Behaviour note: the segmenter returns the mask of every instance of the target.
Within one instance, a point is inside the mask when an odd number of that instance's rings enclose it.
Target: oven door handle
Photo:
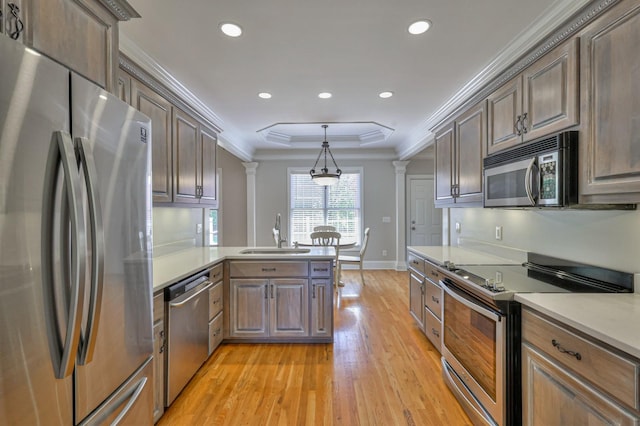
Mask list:
[[[457,301],[463,304],[469,308],[497,322],[501,322],[502,316],[488,309],[482,307],[470,301],[465,297],[457,293],[453,289],[446,285],[445,281],[440,281],[441,286],[445,292]]]

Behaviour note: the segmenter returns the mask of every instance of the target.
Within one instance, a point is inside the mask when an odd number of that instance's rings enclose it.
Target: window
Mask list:
[[[218,237],[219,236],[218,231],[218,210],[210,209],[209,212],[209,246],[216,246],[219,244]]]
[[[342,234],[341,241],[360,244],[362,223],[361,195],[362,179],[362,170],[344,171],[336,185],[326,187],[320,186],[313,182],[307,170],[293,170],[289,169],[289,242],[311,243],[310,235],[314,227],[320,225],[333,225]]]

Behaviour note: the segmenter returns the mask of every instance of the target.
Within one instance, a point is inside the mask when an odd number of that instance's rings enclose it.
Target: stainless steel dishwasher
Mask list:
[[[208,290],[213,284],[209,280],[209,271],[207,270],[193,276],[165,289],[165,299],[168,305],[167,360],[166,393],[165,406],[169,406],[208,357],[208,338],[209,311]]]

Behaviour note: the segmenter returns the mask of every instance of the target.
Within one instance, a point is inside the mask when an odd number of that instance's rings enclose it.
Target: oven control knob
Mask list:
[[[495,281],[494,279],[486,279],[485,282],[485,287],[490,290],[495,290],[496,286]]]

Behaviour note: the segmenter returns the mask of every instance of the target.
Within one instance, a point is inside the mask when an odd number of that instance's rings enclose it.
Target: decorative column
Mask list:
[[[255,162],[243,162],[247,179],[247,245],[250,247],[256,247],[256,232],[257,234],[256,225],[256,171],[259,163]]]
[[[407,269],[406,260],[406,175],[406,167],[410,161],[393,161],[392,164],[394,165],[396,174],[396,188],[395,193],[396,197],[396,270],[403,271]]]

